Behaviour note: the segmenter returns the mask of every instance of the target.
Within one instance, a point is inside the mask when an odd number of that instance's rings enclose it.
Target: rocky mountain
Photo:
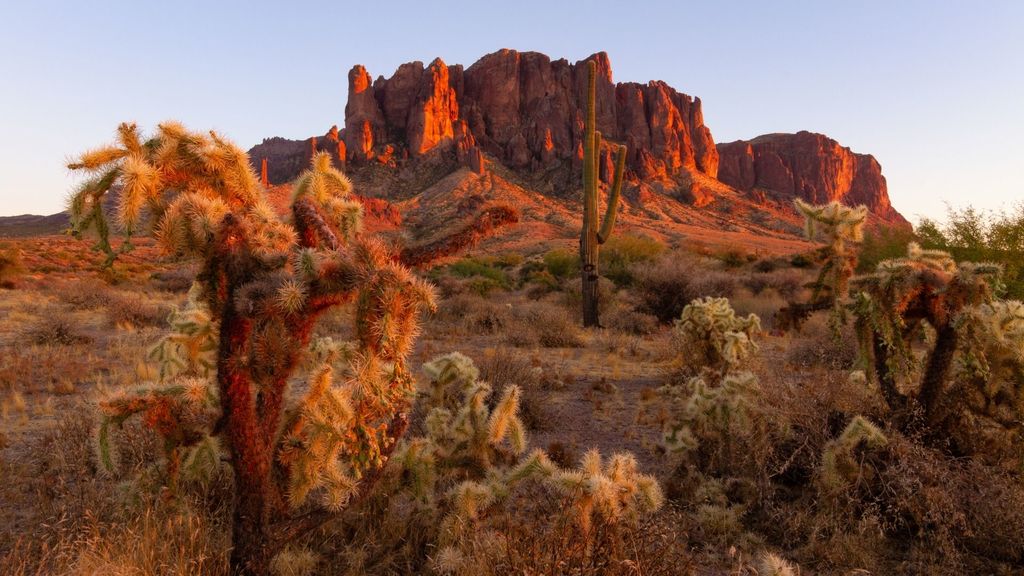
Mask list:
[[[627,197],[639,201],[659,195],[695,209],[730,201],[737,193],[767,206],[768,197],[784,205],[797,196],[814,201],[836,200],[867,204],[878,221],[901,226],[909,225],[891,205],[878,162],[871,156],[854,153],[825,136],[810,133],[774,134],[717,146],[704,120],[702,100],[679,92],[662,81],[614,83],[608,54],[601,52],[574,63],[537,53],[503,50],[487,55],[468,67],[447,64],[439,58],[426,65],[418,61],[401,65],[390,77],[373,77],[361,64],[350,69],[344,129],[333,128],[324,135],[299,141],[269,138],[249,151],[257,168],[265,158],[270,183],[286,183],[302,170],[315,150],[326,150],[372,195],[399,200],[411,198],[463,165],[480,174],[485,163],[506,169],[526,187],[548,196],[569,198],[577,191],[581,161],[586,61],[597,62],[597,122],[604,139],[601,175],[606,180],[612,169],[612,144],[627,145]]]
[[[724,183],[744,192],[767,191],[789,198],[798,197],[813,203],[836,201],[851,205],[865,204],[876,218],[893,225],[907,225],[906,221],[891,205],[884,176],[877,160],[871,155],[855,153],[825,135],[802,131],[795,134],[766,134],[747,141],[742,140],[718,145],[720,161],[718,177]]]

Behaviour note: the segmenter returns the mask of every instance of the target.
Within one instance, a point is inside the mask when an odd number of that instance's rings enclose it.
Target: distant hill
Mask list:
[[[69,219],[66,211],[46,216],[36,215],[24,215],[0,217],[0,238],[12,238],[59,234],[68,227]]]

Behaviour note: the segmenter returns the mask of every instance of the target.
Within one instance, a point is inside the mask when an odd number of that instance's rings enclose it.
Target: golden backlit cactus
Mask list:
[[[392,461],[401,468],[402,487],[413,495],[425,513],[434,513],[439,531],[434,566],[439,572],[458,574],[469,568],[479,545],[493,535],[494,520],[516,516],[513,495],[519,486],[528,485],[552,492],[562,506],[551,514],[572,522],[582,537],[589,537],[590,526],[596,523],[612,528],[618,524],[630,523],[659,508],[664,498],[655,478],[639,473],[635,458],[629,454],[616,454],[605,462],[596,451],[589,452],[578,469],[563,470],[541,450],[526,451],[526,439],[518,412],[518,387],[510,386],[492,403],[490,386],[478,380],[479,372],[471,359],[457,352],[435,357],[422,368],[430,381],[422,395],[426,401],[425,435],[405,441]]]
[[[761,330],[759,317],[752,313],[745,317],[737,316],[728,299],[707,297],[692,301],[683,310],[679,319],[674,322],[673,337],[680,356],[679,361],[687,373],[692,374],[708,371],[721,375],[742,366],[759,348],[752,338]]]
[[[439,357],[424,365],[424,372],[431,377],[431,400],[426,418],[426,430],[435,447],[435,457],[450,460],[463,460],[474,463],[482,470],[488,470],[494,463],[511,456],[519,456],[525,451],[527,442],[525,427],[518,416],[520,389],[514,385],[507,387],[501,397],[491,409],[488,405],[492,390],[489,384],[476,380],[478,373],[471,360],[458,352]]]
[[[95,233],[108,266],[130,245],[130,237],[149,226],[168,253],[198,260],[202,266],[188,307],[172,315],[172,334],[150,352],[165,381],[104,401],[98,453],[101,463],[113,466],[116,449],[109,440],[110,429],[137,413],[164,439],[173,484],[179,466],[208,460],[214,445],[228,452],[236,483],[231,571],[241,574],[268,574],[271,557],[289,541],[320,525],[353,497],[370,489],[403,433],[415,382],[405,363],[418,331],[419,313],[434,307],[434,290],[399,264],[379,241],[360,235],[361,208],[351,197],[351,183],[330,165],[330,156],[318,154],[296,184],[289,218],[281,218],[271,207],[245,153],[215,132],[194,134],[175,122],[160,124],[156,135],[144,140],[133,124],[121,124],[116,144],[84,154],[69,167],[92,174],[70,198],[71,228],[75,234]],[[353,301],[356,342],[343,346],[309,342],[316,320],[325,310]],[[289,393],[292,378],[305,368],[310,374],[310,391],[296,400]],[[127,241],[114,250],[105,204],[113,206],[114,222]],[[316,495],[319,510],[296,511]],[[207,379],[212,353],[214,375]],[[331,376],[336,373],[344,377],[338,385]]]
[[[806,237],[810,240],[820,239],[827,244],[819,250],[824,261],[815,281],[810,285],[812,292],[809,302],[791,302],[779,312],[775,321],[784,329],[799,328],[812,312],[829,309],[833,310],[832,322],[837,330],[839,322],[845,321],[843,301],[848,295],[849,283],[857,266],[857,255],[848,245],[863,242],[863,231],[869,210],[863,204],[855,207],[846,206],[836,201],[821,205],[812,205],[798,198],[794,202],[797,211],[804,216]]]

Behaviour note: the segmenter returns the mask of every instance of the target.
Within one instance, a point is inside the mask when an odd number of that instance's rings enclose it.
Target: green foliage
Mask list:
[[[479,286],[473,289],[478,292],[482,291],[485,293],[493,288],[499,287],[507,290],[511,285],[511,281],[507,272],[497,265],[493,260],[481,258],[464,258],[446,267],[452,275],[463,278],[471,278],[481,281]]]
[[[737,316],[728,299],[708,297],[693,301],[685,307],[673,330],[673,336],[682,366],[690,374],[706,371],[719,375],[732,371],[743,365],[758,348],[752,337],[761,330],[759,317],[752,313],[745,317]]]
[[[627,286],[633,284],[635,280],[632,271],[633,265],[644,262],[651,262],[664,252],[665,246],[661,243],[647,236],[627,235],[618,235],[607,240],[603,246],[599,256],[600,269],[604,271],[604,275],[620,286]]]
[[[902,257],[906,252],[906,246],[916,239],[913,231],[901,228],[884,226],[874,229],[866,230],[858,254],[857,273],[865,273],[873,271],[881,261]],[[920,231],[916,236],[920,238]]]
[[[578,254],[564,249],[553,249],[544,254],[543,259],[547,272],[555,278],[560,280],[568,278],[575,274],[579,271],[580,262]]]
[[[958,261],[994,262],[1002,265],[1004,269],[1005,297],[1024,300],[1024,204],[1018,204],[1013,210],[986,213],[970,207],[959,209],[948,208],[946,221],[941,223],[925,218],[917,228],[917,236],[922,247],[948,252]]]

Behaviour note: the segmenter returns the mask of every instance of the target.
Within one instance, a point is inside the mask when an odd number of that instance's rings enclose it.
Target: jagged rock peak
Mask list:
[[[678,92],[663,82],[614,84],[609,56],[602,51],[572,65],[566,59],[552,60],[545,54],[504,49],[485,56],[467,68],[460,65],[446,65],[439,57],[426,67],[418,61],[401,65],[389,78],[379,77],[371,85],[369,72],[359,64],[349,72],[349,91],[344,130],[349,159],[368,161],[388,147],[416,157],[452,146],[468,149],[476,145],[514,169],[542,169],[558,161],[575,161],[581,142],[587,61],[595,60],[598,70],[597,103],[598,127],[606,141],[626,144],[629,148],[628,167],[636,177],[646,179],[672,177],[683,171],[698,171],[715,178],[718,168],[718,153],[709,129],[704,125],[700,100]]]

